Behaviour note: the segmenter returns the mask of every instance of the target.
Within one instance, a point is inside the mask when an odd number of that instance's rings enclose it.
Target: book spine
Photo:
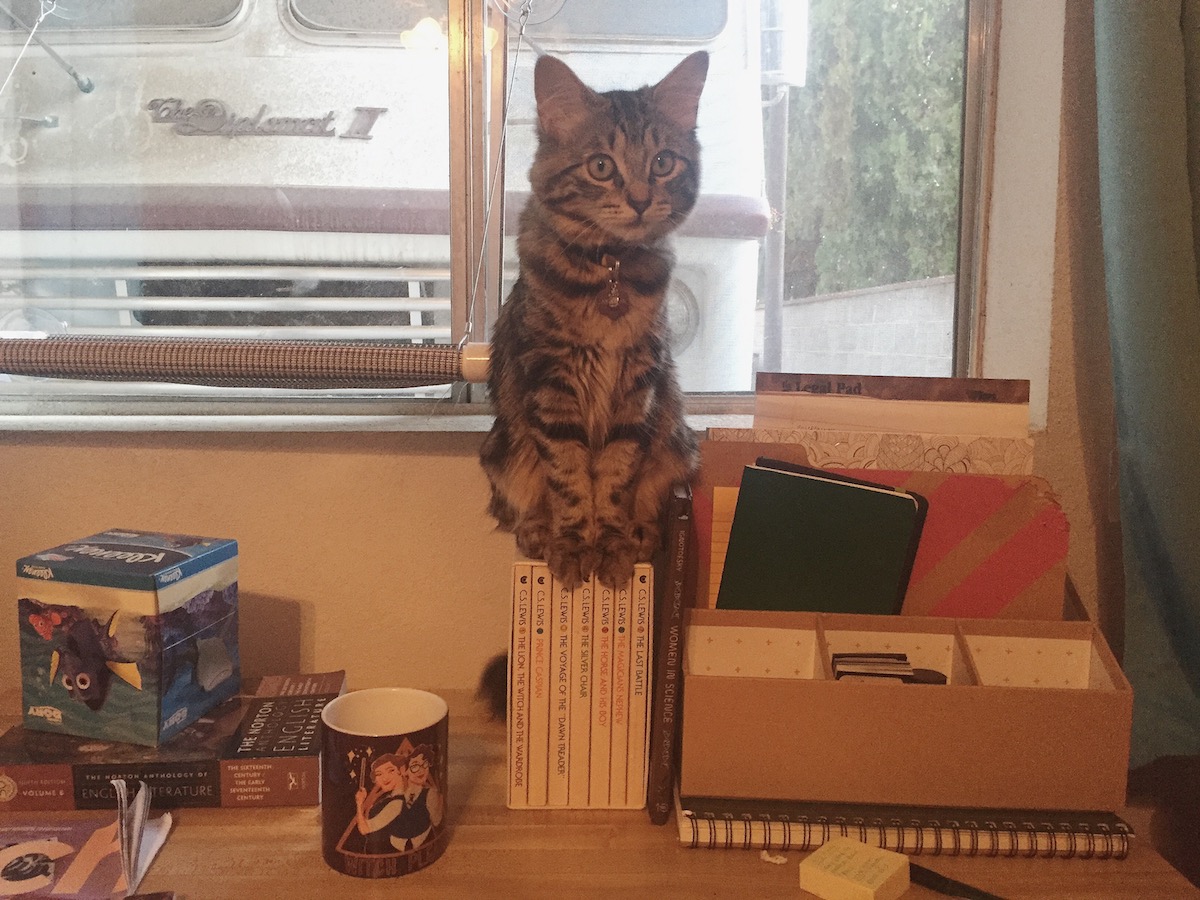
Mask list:
[[[902,400],[1021,404],[1029,404],[1030,386],[1028,380],[1006,379],[872,375],[843,375],[760,372],[756,374],[755,393],[803,394],[817,396],[848,396],[890,400]]]
[[[220,770],[220,806],[233,808],[260,807],[310,806],[319,804],[320,769],[318,756],[296,756],[292,757],[255,757],[222,760]]]
[[[0,767],[0,779],[11,780],[13,797],[3,806],[9,812],[116,809],[117,801],[112,779],[147,782],[155,809],[317,806],[319,799],[319,759],[315,756],[270,756],[219,760],[215,758],[181,762],[139,762],[36,764],[7,765]]]
[[[595,600],[594,651],[593,661],[591,735],[591,751],[589,808],[607,808],[609,796],[612,724],[612,678],[614,591],[593,578]]]
[[[550,721],[551,751],[549,763],[547,806],[566,807],[569,799],[570,751],[570,689],[572,636],[571,632],[573,591],[551,580],[552,612],[552,668]]]
[[[655,581],[657,623],[655,627],[653,661],[654,666],[653,697],[650,715],[650,743],[648,757],[647,810],[652,823],[664,825],[670,818],[675,777],[682,678],[682,645],[683,611],[687,601],[685,590],[692,533],[690,492],[681,485],[672,496],[668,509],[665,549]]]
[[[870,845],[910,855],[981,856],[994,857],[1123,859],[1128,855],[1132,833],[1127,827],[1080,824],[1073,830],[1054,830],[1029,824],[965,821],[957,824],[888,822],[805,817],[783,820],[751,819],[684,813],[677,818],[681,845],[694,849],[812,851],[835,837],[851,837]]]
[[[13,812],[68,810],[77,809],[73,774],[71,765],[66,763],[50,764],[36,764],[16,763],[12,764],[0,764],[0,785],[4,786],[3,810]]]
[[[569,689],[570,699],[570,724],[568,805],[575,808],[588,807],[590,800],[590,782],[593,645],[593,614],[594,608],[593,585],[589,580],[572,591],[572,620],[571,665]]]
[[[315,805],[319,800],[319,765],[321,713],[326,704],[337,697],[341,685],[325,676],[299,676],[277,686],[290,693],[274,696],[255,695],[248,706],[234,742],[223,755],[220,770],[221,805],[230,807]],[[318,689],[329,689],[330,693],[299,693]],[[265,684],[259,687],[259,692],[277,685]]]
[[[552,613],[550,598],[551,575],[544,563],[534,563],[532,567],[532,629],[530,659],[528,786],[528,802],[530,807],[543,807],[547,804],[550,754],[551,665]]]
[[[614,590],[612,676],[612,729],[610,740],[609,807],[622,807],[626,806],[626,793],[630,748],[629,743],[631,628],[632,598],[632,579]]]
[[[629,663],[629,710],[628,765],[625,806],[629,808],[640,808],[647,802],[646,781],[650,684],[651,669],[653,570],[649,564],[639,564],[636,568],[632,587],[631,648]]]
[[[531,564],[517,561],[513,568],[512,615],[509,661],[509,703],[507,719],[508,741],[508,807],[513,808],[524,808],[529,805],[528,782],[529,749],[528,741],[529,715],[530,645],[532,605]]]
[[[74,784],[74,808],[82,810],[99,809],[115,809],[117,805],[116,793],[111,780],[145,781],[151,793],[152,805],[159,809],[187,807],[221,807],[220,761],[215,758],[182,762],[83,763],[73,764]]]

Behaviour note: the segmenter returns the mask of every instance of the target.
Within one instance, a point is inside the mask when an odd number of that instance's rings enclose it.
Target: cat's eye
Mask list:
[[[663,177],[670,175],[675,169],[678,162],[678,158],[672,151],[663,151],[656,155],[651,164],[651,172],[654,176]]]
[[[598,154],[588,159],[587,164],[587,171],[590,177],[598,181],[607,181],[612,179],[616,173],[616,165],[614,161],[610,156],[603,154]]]

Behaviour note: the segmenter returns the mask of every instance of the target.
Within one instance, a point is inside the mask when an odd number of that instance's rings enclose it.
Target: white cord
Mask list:
[[[33,39],[36,32],[42,23],[54,10],[57,5],[57,0],[40,0],[40,15],[30,30],[26,40],[3,83],[0,87],[0,97],[4,93],[24,55]]]
[[[488,188],[483,231],[484,238],[474,276],[464,333],[458,345],[461,350],[472,338],[477,301],[489,242],[491,238],[490,225],[493,209],[496,204],[496,189],[499,183],[500,161],[505,150],[512,94],[526,29],[533,7],[533,0],[524,0],[521,5],[516,49],[511,61],[511,69],[504,104],[504,112],[499,139],[491,173],[491,182]],[[509,13],[502,11],[507,19]]]

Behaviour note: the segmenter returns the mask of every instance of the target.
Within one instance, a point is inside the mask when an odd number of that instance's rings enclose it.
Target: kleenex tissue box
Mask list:
[[[112,529],[24,557],[17,562],[19,627],[25,727],[156,747],[219,703],[237,694],[240,686],[237,602],[238,546],[236,540]]]

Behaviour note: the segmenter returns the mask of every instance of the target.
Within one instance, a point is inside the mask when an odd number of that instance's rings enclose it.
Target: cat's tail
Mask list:
[[[507,705],[507,679],[508,658],[507,653],[500,653],[491,659],[485,666],[481,674],[476,694],[477,698],[485,703],[491,717],[495,720],[506,721]]]

